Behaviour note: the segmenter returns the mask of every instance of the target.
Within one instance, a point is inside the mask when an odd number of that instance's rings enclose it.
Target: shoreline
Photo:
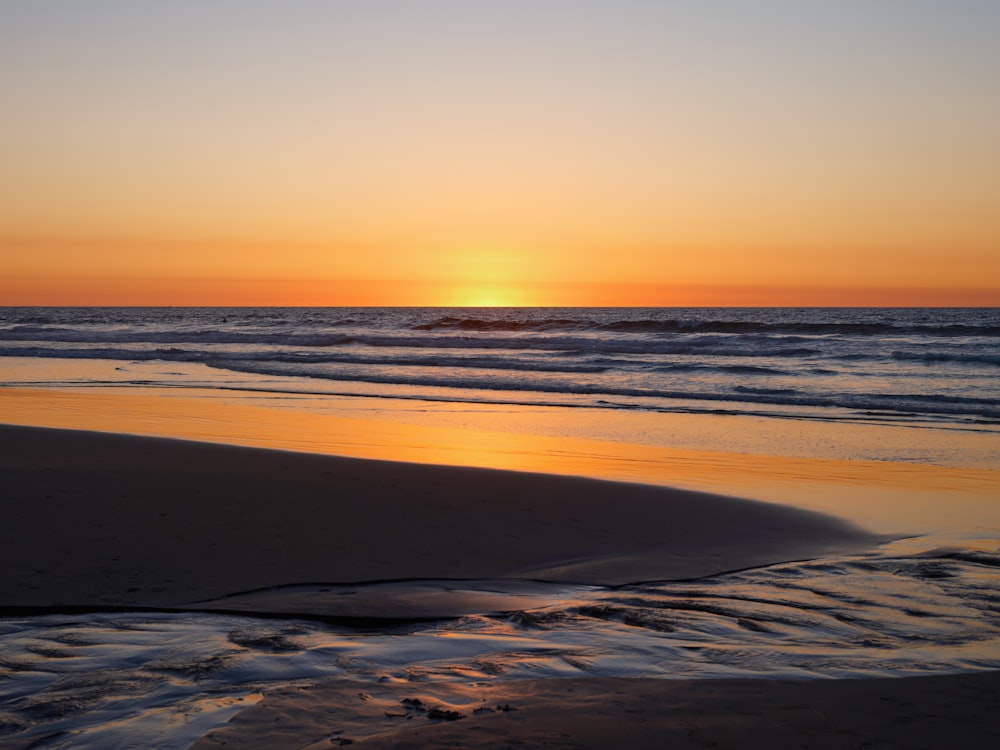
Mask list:
[[[99,388],[0,388],[0,409],[7,424],[167,438],[332,456],[443,466],[470,467],[606,480],[698,491],[785,505],[846,519],[874,533],[899,537],[942,532],[946,535],[985,525],[1000,531],[1000,508],[994,501],[1000,481],[1000,469],[908,460],[914,439],[928,440],[927,432],[903,428],[799,423],[731,416],[595,413],[584,410],[527,409],[467,411],[428,403],[412,409],[371,399],[277,398],[184,389],[103,387]],[[995,457],[996,436],[957,435],[944,431],[932,439],[952,441],[973,453]],[[868,452],[873,442],[907,447],[894,460],[873,460]],[[729,438],[734,429],[743,435],[765,434],[732,444]],[[833,440],[841,443],[831,458],[825,452]],[[648,435],[664,435],[659,445],[644,439]]]
[[[556,582],[553,597],[582,581],[606,583],[661,577],[699,577],[728,569],[869,549],[882,539],[838,519],[784,506],[661,487],[554,475],[373,460],[114,433],[0,425],[0,469],[5,497],[21,496],[0,532],[0,560],[7,572],[0,587],[0,602],[88,611],[156,607],[183,614],[193,603],[261,587],[277,587],[266,594],[303,595],[288,584],[318,582],[298,600],[316,604],[316,593],[333,582],[426,577],[430,590],[369,584],[355,601],[335,591],[340,608],[387,614],[397,622],[503,609],[506,596],[546,596],[546,589],[502,590],[500,605],[477,597],[476,576],[496,595],[498,580],[541,578]],[[588,748],[740,746],[755,749],[836,748],[873,741],[888,747],[949,747],[958,735],[964,743],[991,747],[1000,737],[994,717],[1000,705],[1000,671],[898,678],[814,680],[589,676],[477,681],[321,681],[307,687],[266,689],[259,703],[239,701],[213,724],[186,714],[176,731],[190,750],[331,747],[346,739],[367,747],[536,746]],[[251,597],[245,609],[222,610],[254,616],[313,616],[309,608]],[[350,494],[364,499],[321,523],[325,508]],[[26,748],[39,736],[33,732],[3,739]],[[527,525],[522,508],[534,498],[542,509]],[[552,529],[568,532],[559,544],[552,544]],[[734,541],[749,536],[753,543],[734,550]],[[434,512],[406,514],[416,503]],[[445,573],[460,574],[437,589]],[[367,537],[353,531],[366,528],[380,531]]]
[[[123,606],[180,607],[266,587],[400,579],[531,580],[573,584],[613,585],[638,581],[694,578],[736,569],[871,548],[880,539],[837,519],[783,506],[686,491],[581,478],[345,458],[103,433],[0,426],[0,461],[10,505],[0,539],[0,561],[7,572],[0,587],[0,602],[12,606]]]

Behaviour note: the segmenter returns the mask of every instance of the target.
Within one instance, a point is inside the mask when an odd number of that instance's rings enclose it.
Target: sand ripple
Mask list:
[[[682,678],[752,676],[803,678],[912,675],[1000,668],[1000,551],[989,548],[940,549],[917,553],[902,543],[883,556],[782,564],[688,582],[650,583],[609,588],[563,587],[561,596],[540,584],[511,586],[509,603],[536,605],[493,614],[472,613],[441,619],[402,617],[377,623],[333,618],[314,620],[184,612],[108,613],[11,618],[0,621],[0,742],[4,747],[83,748],[142,746],[180,749],[258,699],[264,691],[343,678],[374,683],[459,682],[547,677],[640,676]],[[461,582],[401,583],[409,607],[426,591],[436,607],[451,593],[465,605],[503,602],[504,581],[463,586]],[[372,587],[371,605],[386,595],[387,583]],[[354,602],[364,601],[364,586],[353,586]]]

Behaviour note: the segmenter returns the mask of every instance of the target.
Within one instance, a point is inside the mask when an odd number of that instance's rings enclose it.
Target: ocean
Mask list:
[[[1000,468],[996,450],[966,451],[967,439],[994,448],[1000,428],[1000,309],[390,308],[0,308],[0,388],[205,391],[276,400],[293,396],[452,407],[544,409],[547,415],[598,415],[584,424],[610,424],[623,414],[640,417],[625,443],[667,445],[674,415],[710,418],[719,435],[776,424],[785,437],[808,425],[812,444],[781,449],[878,465]],[[896,539],[865,555],[786,563],[681,582],[645,582],[616,587],[534,584],[519,592],[538,603],[498,612],[471,612],[429,621],[409,619],[365,625],[344,621],[180,612],[85,612],[0,618],[0,737],[42,748],[187,747],[193,740],[274,688],[316,684],[332,678],[403,681],[465,681],[567,676],[754,677],[831,678],[910,675],[1000,669],[1000,530],[994,521],[1000,488],[949,533]],[[412,581],[371,585],[490,595],[510,593],[511,582]],[[834,450],[845,428],[903,438],[859,440]]]
[[[0,356],[71,360],[108,360],[116,363],[115,374],[105,379],[69,377],[67,384],[189,387],[457,402],[738,415],[832,421],[844,420],[991,431],[1000,429],[1000,309],[491,308],[0,308]],[[2,385],[17,385],[16,373]]]

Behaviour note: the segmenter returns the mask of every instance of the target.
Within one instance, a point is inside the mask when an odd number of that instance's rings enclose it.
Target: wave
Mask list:
[[[480,331],[538,331],[561,330],[583,330],[595,327],[594,323],[575,319],[561,318],[533,320],[520,320],[508,319],[494,320],[478,318],[457,318],[448,316],[431,322],[412,325],[412,330],[424,331],[449,330]]]
[[[1000,326],[991,325],[981,326],[962,324],[923,325],[880,323],[829,323],[793,322],[771,323],[757,320],[745,321],[674,319],[627,319],[608,322],[600,322],[590,319],[546,318],[524,320],[520,319],[462,318],[447,316],[430,322],[413,325],[413,330],[429,331],[455,330],[489,332],[493,331],[544,332],[556,330],[573,331],[589,330],[641,334],[687,334],[696,333],[741,334],[754,333],[815,336],[838,335],[864,336],[913,335],[944,337],[1000,337]]]
[[[948,362],[963,363],[981,365],[993,365],[1000,366],[1000,354],[978,354],[965,351],[960,352],[922,351],[895,351],[890,354],[891,359],[902,361],[924,362],[930,364]]]
[[[754,365],[737,365],[689,363],[657,365],[652,367],[653,371],[666,373],[675,372],[723,372],[735,375],[788,376],[794,376],[794,371]]]
[[[693,336],[676,339],[632,339],[610,336],[537,335],[528,337],[437,335],[426,336],[388,333],[300,333],[284,331],[273,333],[208,330],[174,331],[91,331],[59,328],[37,331],[19,328],[0,331],[0,341],[47,344],[118,344],[232,346],[255,346],[329,348],[352,346],[380,349],[496,350],[561,353],[573,356],[586,354],[693,355],[705,356],[776,357],[800,358],[823,354],[823,349],[797,345],[800,341],[770,336],[746,336],[724,340],[713,336]],[[30,356],[60,356],[58,348],[48,353]]]
[[[163,347],[148,349],[88,347],[59,349],[56,356],[68,359],[101,359],[130,362],[168,361],[198,364],[229,372],[330,382],[353,382],[387,386],[451,389],[459,400],[478,400],[473,391],[559,394],[569,398],[589,397],[596,402],[618,398],[645,400],[641,408],[676,410],[676,404],[664,407],[664,401],[752,404],[820,410],[845,409],[869,415],[886,414],[907,415],[914,418],[950,416],[961,420],[1000,421],[999,401],[991,394],[954,396],[937,393],[871,393],[820,391],[810,376],[798,377],[795,371],[725,362],[660,364],[650,360],[574,359],[523,359],[502,357],[404,354],[391,359],[349,353],[243,351],[233,352]],[[54,351],[43,347],[1,347],[0,356],[51,357]],[[784,377],[794,379],[795,387],[748,384],[746,378]]]
[[[568,382],[564,379],[540,377],[531,378],[465,374],[431,375],[351,371],[320,371],[309,368],[280,366],[273,363],[220,360],[209,365],[226,369],[263,375],[308,378],[331,381],[488,391],[532,392],[610,398],[638,398],[652,401],[726,402],[820,409],[846,409],[862,414],[902,414],[911,416],[964,418],[992,423],[1000,420],[1000,410],[995,399],[913,394],[902,395],[894,394],[813,393],[790,389],[757,389],[741,386],[725,389],[699,390],[695,388],[670,390],[656,388],[623,386],[614,381],[602,382]]]
[[[937,421],[952,413],[956,423],[995,419],[1000,399],[993,375],[1000,362],[1000,310],[638,309],[608,308],[492,309],[366,308],[0,308],[0,357],[19,357],[193,363],[242,374],[233,379],[252,388],[252,374],[276,378],[311,378],[314,383],[367,382],[391,396],[393,390],[442,396],[440,389],[450,389],[454,399],[512,399],[523,393],[526,400],[560,402],[629,408],[700,409],[713,402],[720,412],[764,411],[750,404],[773,404],[771,412],[834,409],[829,418],[845,418],[843,409],[858,415],[891,414],[892,420]],[[172,377],[167,385],[183,385],[182,380],[216,383],[195,368],[177,368],[189,374]],[[299,388],[303,383],[264,383],[268,389]],[[952,400],[937,394],[960,394],[970,400]]]
[[[159,360],[213,364],[244,362],[265,362],[311,366],[322,365],[358,365],[396,369],[415,367],[461,369],[511,370],[527,373],[599,374],[619,370],[629,370],[665,373],[726,373],[736,375],[794,376],[794,371],[754,365],[711,363],[681,363],[663,364],[655,360],[598,358],[575,363],[565,358],[547,358],[530,357],[450,354],[447,350],[439,354],[414,355],[398,354],[390,358],[375,355],[365,356],[350,352],[286,352],[260,351],[224,352],[168,347],[145,349],[98,347],[52,349],[30,347],[0,347],[0,356],[76,359],[104,359],[124,361],[152,361]]]
[[[347,334],[318,332],[300,333],[288,330],[277,333],[255,331],[251,332],[224,330],[217,328],[181,330],[173,329],[150,330],[144,329],[101,329],[26,326],[16,326],[0,331],[0,341],[33,341],[59,343],[124,343],[157,344],[226,344],[230,345],[255,344],[316,347],[340,346],[358,342],[358,338]]]

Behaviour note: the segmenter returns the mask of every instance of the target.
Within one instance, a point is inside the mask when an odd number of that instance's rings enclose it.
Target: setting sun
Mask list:
[[[204,3],[176,2],[154,10],[108,0],[98,3],[62,3],[58,13],[25,3],[0,10],[5,115],[0,200],[0,304],[473,305],[795,304],[988,305],[1000,303],[999,205],[1000,108],[993,71],[999,70],[995,12],[984,6],[955,13],[920,6],[901,24],[897,11],[865,9],[863,25],[837,2],[788,15],[772,7],[723,14],[713,4],[617,3],[320,3],[299,14],[261,3],[232,13]]]
[[[516,288],[490,284],[456,284],[449,300],[446,306],[465,307],[513,307],[531,304],[522,290]]]
[[[1000,0],[502,0],[25,0],[0,2],[0,489],[0,747],[213,749],[227,747],[533,747],[814,747],[997,748],[1000,622]]]

